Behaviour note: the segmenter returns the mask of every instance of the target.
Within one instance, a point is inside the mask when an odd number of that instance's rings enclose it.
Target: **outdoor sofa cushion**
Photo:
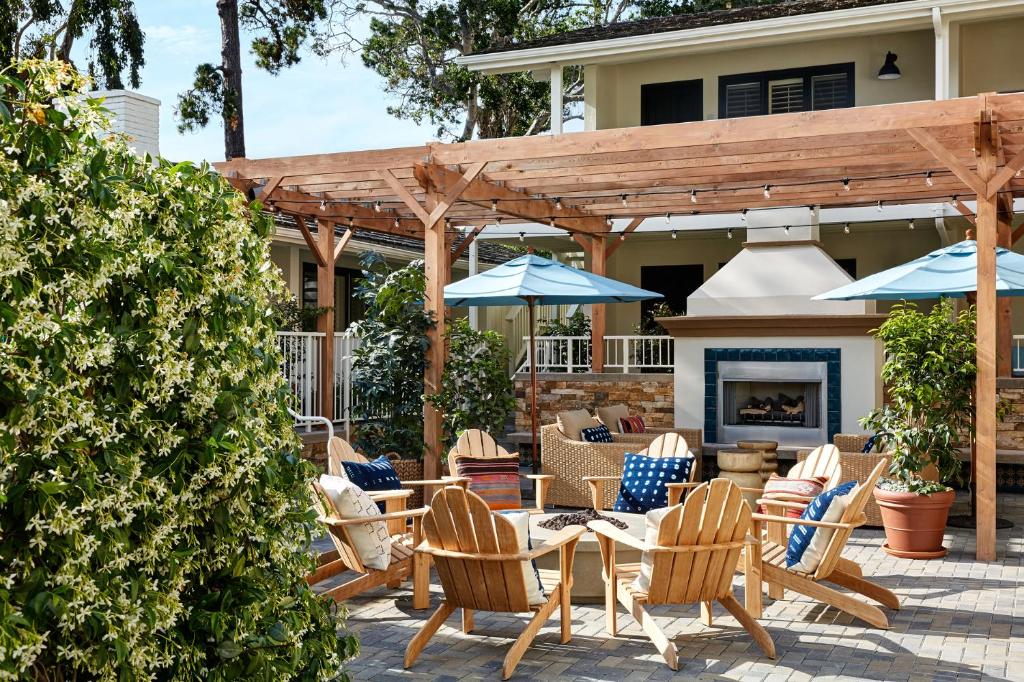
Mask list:
[[[385,522],[371,520],[381,514],[377,506],[365,491],[349,480],[341,476],[320,475],[319,484],[327,495],[337,517],[343,519],[366,518],[368,523],[349,525],[346,529],[356,552],[365,567],[381,570],[387,569],[390,563],[391,551],[391,539]]]
[[[601,425],[582,429],[581,432],[582,439],[587,442],[596,443],[613,443],[613,438],[611,433],[606,425],[600,424]]]
[[[597,425],[594,419],[587,410],[579,409],[581,410],[562,411],[557,414],[557,423],[560,430],[568,439],[576,441],[582,440],[581,432],[583,428],[587,428]]]
[[[483,500],[491,510],[519,510],[522,506],[519,471],[520,459],[518,455],[506,457],[467,457],[461,456],[456,459],[456,476],[470,479],[469,488]]]
[[[642,416],[628,416],[619,419],[619,432],[625,434],[638,434],[646,432],[646,425]]]
[[[834,529],[797,524],[793,526],[788,543],[786,557],[787,566],[801,572],[810,573],[817,569]],[[812,500],[804,510],[799,518],[817,521],[835,522],[840,519],[847,506],[847,500],[843,498],[850,493],[857,485],[855,481],[849,481],[819,495]]]
[[[673,482],[682,483],[689,480],[690,470],[694,463],[694,457],[650,457],[626,452],[619,494],[614,506],[614,512],[645,513],[668,505],[668,491],[664,484]]]
[[[546,600],[538,569],[534,561],[522,561],[524,585],[528,603],[532,605],[543,604]],[[532,550],[532,540],[530,536],[530,513],[526,511],[515,511],[498,512],[512,523],[516,531],[519,553],[525,553]]]
[[[611,430],[615,432],[619,432],[619,419],[629,417],[629,409],[624,403],[597,408],[597,419]]]

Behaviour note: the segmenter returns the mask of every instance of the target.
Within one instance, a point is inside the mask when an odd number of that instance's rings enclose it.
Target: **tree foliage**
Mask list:
[[[912,303],[903,303],[895,306],[874,335],[884,344],[886,358],[881,374],[888,396],[887,403],[861,420],[863,427],[876,431],[886,448],[893,453],[890,473],[902,489],[925,493],[946,489],[922,480],[920,474],[928,464],[934,464],[944,482],[954,481],[960,470],[958,446],[962,437],[972,432],[973,394],[976,375],[976,309],[972,306],[956,315],[950,299],[945,299],[925,314]]]
[[[352,371],[353,417],[360,421],[354,442],[360,450],[373,457],[395,451],[403,457],[418,458],[423,455],[423,401],[426,352],[429,347],[427,332],[434,324],[434,319],[424,308],[426,284],[422,261],[414,261],[399,269],[392,270],[379,253],[367,252],[362,257],[363,276],[356,288],[356,295],[365,305],[365,318],[352,324],[351,329],[362,341],[354,351]]]
[[[270,301],[283,287],[268,259],[272,223],[208,168],[135,158],[122,136],[104,134],[110,125],[98,102],[81,97],[84,80],[60,62],[26,62],[0,76],[0,564],[0,676],[9,679],[312,679],[333,677],[357,643],[336,635],[336,619],[302,579],[313,564],[307,550],[315,525],[306,488],[314,467],[304,461],[286,406],[288,390],[280,373]]]
[[[316,49],[323,54],[338,50],[359,54],[364,64],[383,77],[386,91],[398,101],[387,110],[394,116],[435,125],[439,139],[490,138],[531,134],[550,130],[549,83],[535,81],[528,73],[483,76],[455,63],[457,57],[580,28],[599,26],[626,20],[767,2],[715,0],[454,0],[331,0],[329,29],[319,36]],[[583,92],[583,70],[570,66],[563,75],[564,120],[579,118]],[[369,17],[369,36],[363,36],[363,23]]]
[[[144,63],[144,35],[137,17],[134,0],[0,0],[0,65],[5,65],[22,58],[50,58],[70,62],[74,42],[91,33],[89,44],[92,54],[85,66],[100,87],[111,89],[124,88],[124,73],[128,76],[127,82],[134,88],[140,87],[140,70]]]

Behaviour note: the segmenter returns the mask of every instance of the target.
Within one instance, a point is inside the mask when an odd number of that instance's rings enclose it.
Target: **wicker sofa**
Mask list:
[[[885,453],[863,453],[862,451],[870,436],[857,434],[836,434],[833,438],[833,444],[840,450],[840,465],[842,472],[841,481],[855,480],[859,483],[863,483],[880,460],[885,460],[888,466],[889,455]],[[865,513],[867,520],[865,525],[879,527],[883,526],[880,511],[872,494],[865,508]],[[797,461],[802,461],[806,458],[810,450],[797,452]]]
[[[621,476],[625,454],[643,449],[658,435],[670,431],[678,432],[686,439],[688,447],[697,459],[696,464],[700,466],[702,449],[702,431],[698,429],[664,429],[650,430],[642,434],[613,434],[613,443],[594,443],[572,440],[566,437],[555,423],[541,427],[542,473],[556,475],[546,499],[549,505],[572,507],[589,507],[591,503],[589,488],[582,480],[582,476]],[[618,489],[608,485],[605,494],[605,505],[612,506]]]

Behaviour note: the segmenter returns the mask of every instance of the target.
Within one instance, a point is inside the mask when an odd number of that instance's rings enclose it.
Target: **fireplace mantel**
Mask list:
[[[656,318],[658,322],[674,337],[747,337],[754,339],[761,337],[782,337],[867,336],[886,319],[886,315],[874,314],[859,315],[793,315],[771,316],[707,316]]]

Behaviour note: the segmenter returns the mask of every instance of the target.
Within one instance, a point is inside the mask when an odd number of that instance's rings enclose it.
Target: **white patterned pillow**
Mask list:
[[[346,529],[356,552],[365,567],[381,570],[387,569],[390,563],[391,549],[391,539],[385,522],[368,520],[381,515],[377,505],[366,492],[345,478],[339,476],[321,475],[319,483],[332,503],[339,518],[343,519],[368,518],[367,523],[348,525]]]

